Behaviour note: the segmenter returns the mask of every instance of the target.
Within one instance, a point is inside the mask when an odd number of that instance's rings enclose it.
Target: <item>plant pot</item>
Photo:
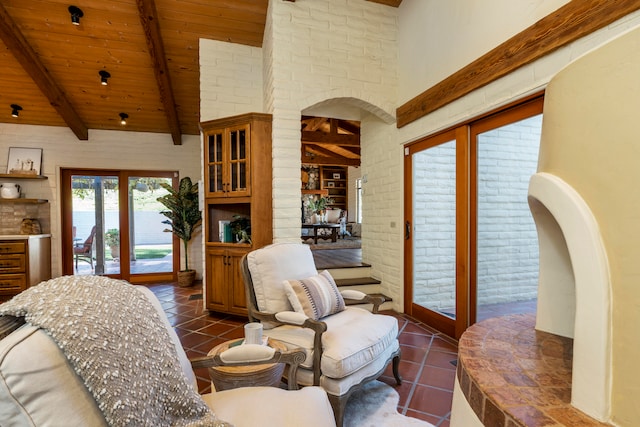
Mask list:
[[[178,274],[178,285],[181,287],[189,287],[193,285],[194,284],[196,271],[194,270],[189,270],[185,271],[179,271]]]

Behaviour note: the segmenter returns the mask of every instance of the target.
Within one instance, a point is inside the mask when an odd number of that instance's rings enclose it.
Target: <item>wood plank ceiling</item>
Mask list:
[[[88,139],[88,129],[119,130],[170,133],[175,144],[181,144],[181,134],[198,135],[200,115],[198,46],[200,38],[225,41],[252,46],[262,46],[268,0],[1,0],[0,5],[0,60],[3,71],[0,75],[0,122],[69,127],[79,139]],[[78,25],[72,25],[69,9],[71,5],[79,6],[83,13]],[[107,86],[101,85],[99,73],[102,69],[110,73]],[[11,117],[11,103],[22,106],[18,119]],[[366,0],[397,7],[401,0]],[[129,115],[126,127],[121,126],[119,112]]]
[[[360,166],[360,122],[319,117],[303,116],[301,121],[302,159],[303,164],[353,166]]]

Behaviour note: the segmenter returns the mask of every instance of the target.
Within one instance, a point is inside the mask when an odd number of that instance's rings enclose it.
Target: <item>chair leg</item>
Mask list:
[[[400,355],[400,353],[393,358],[392,365],[393,374],[396,381],[397,385],[401,385],[402,381],[402,379],[399,373]]]
[[[336,396],[328,394],[328,398],[333,410],[336,423],[336,427],[343,427],[344,416],[346,405],[348,398],[348,394],[341,396]]]

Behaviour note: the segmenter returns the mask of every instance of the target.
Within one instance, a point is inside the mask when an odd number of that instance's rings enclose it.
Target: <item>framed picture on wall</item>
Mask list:
[[[10,147],[9,150],[9,154],[7,166],[7,174],[18,175],[24,175],[37,176],[41,174],[42,149],[38,148],[32,148]]]

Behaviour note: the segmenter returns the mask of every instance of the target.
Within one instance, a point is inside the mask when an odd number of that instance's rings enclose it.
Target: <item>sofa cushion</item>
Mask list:
[[[284,288],[284,280],[302,279],[317,274],[313,257],[309,246],[299,243],[276,243],[251,252],[247,256],[247,262],[254,288],[258,309],[265,312],[275,313],[292,310]]]
[[[285,390],[273,387],[243,387],[234,389],[203,395],[204,400],[220,419],[228,420],[236,427],[276,426],[335,427],[333,412],[325,391],[319,387],[306,387],[300,390],[294,391]]]
[[[342,215],[342,210],[340,209],[327,209],[326,212],[326,222],[335,224],[339,223]]]
[[[294,311],[305,314],[307,317],[317,320],[344,310],[345,306],[344,300],[338,289],[336,284],[329,272],[326,270],[321,273],[304,279],[294,280],[288,280],[284,282],[285,291]]]
[[[0,419],[3,426],[63,425],[68,426],[107,426],[106,422],[94,399],[73,369],[62,352],[49,335],[42,330],[26,324],[0,341]]]
[[[343,378],[355,372],[384,354],[387,348],[397,344],[398,324],[394,317],[385,315],[375,314],[361,308],[349,306],[344,310],[321,320],[327,324],[327,330],[322,337],[323,353],[321,360],[321,369],[324,376],[337,379]],[[311,329],[284,325],[265,331],[265,335],[282,341],[289,347],[301,347],[307,352],[307,358],[300,367],[310,369],[312,362],[314,333]]]
[[[45,425],[88,426],[106,426],[106,422],[93,397],[58,346],[46,332],[27,323],[0,341],[0,418],[2,426]],[[170,325],[158,300],[148,288],[140,286],[135,288],[146,296],[157,311],[174,345],[183,371],[191,384],[197,389],[197,382],[189,361],[172,326]]]

